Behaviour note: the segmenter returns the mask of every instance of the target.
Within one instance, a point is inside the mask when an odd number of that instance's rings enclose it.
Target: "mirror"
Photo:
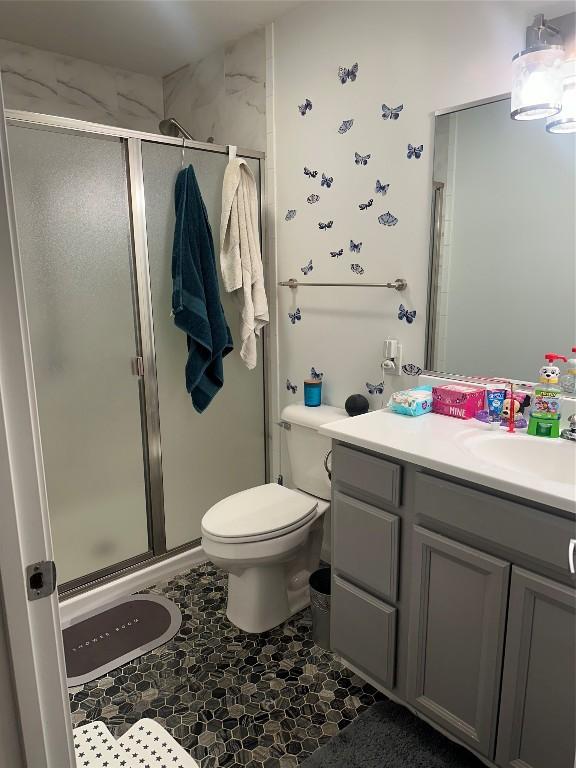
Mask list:
[[[574,356],[570,351],[576,344],[575,296],[576,284],[576,134],[547,134],[544,121],[517,122],[510,119],[509,97],[466,107],[435,117],[434,186],[426,367],[430,370],[470,376],[495,376],[535,382],[546,352]]]

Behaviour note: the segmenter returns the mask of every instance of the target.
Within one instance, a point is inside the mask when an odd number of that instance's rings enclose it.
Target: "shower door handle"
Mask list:
[[[144,364],[142,356],[137,356],[132,358],[131,363],[132,374],[139,377],[144,377]]]

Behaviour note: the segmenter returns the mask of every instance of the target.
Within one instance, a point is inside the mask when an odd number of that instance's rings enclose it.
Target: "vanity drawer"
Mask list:
[[[383,603],[353,586],[334,576],[332,587],[332,598],[331,641],[333,650],[387,689],[392,689],[394,685],[395,671],[396,609]]]
[[[333,450],[333,474],[337,482],[375,497],[395,507],[399,507],[401,502],[401,491],[402,467],[384,459],[366,454],[343,445],[336,445]]]
[[[332,565],[335,570],[352,582],[383,598],[393,601],[397,599],[400,518],[397,516],[350,497],[340,492],[335,492],[332,516],[333,534]]]
[[[435,520],[453,529],[494,544],[501,550],[506,550],[514,562],[514,552],[535,563],[540,563],[566,575],[569,571],[568,556],[570,539],[575,536],[575,527],[573,522],[530,506],[504,499],[420,472],[416,476],[415,487],[416,513],[419,522],[426,519]]]

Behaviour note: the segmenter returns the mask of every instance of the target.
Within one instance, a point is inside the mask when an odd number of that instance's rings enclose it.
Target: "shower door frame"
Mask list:
[[[169,550],[166,549],[160,420],[147,232],[142,147],[143,142],[169,145],[220,154],[229,154],[229,146],[171,137],[69,118],[17,110],[5,109],[5,118],[7,124],[89,136],[97,135],[115,137],[124,141],[131,242],[131,270],[135,331],[135,355],[143,359],[143,373],[139,377],[139,392],[142,430],[143,462],[149,549],[145,552],[72,580],[57,587],[62,600],[186,551],[196,549],[201,544],[199,538]],[[269,417],[270,345],[268,328],[264,327],[262,336],[264,471],[265,483],[270,479],[270,440]],[[237,147],[236,156],[257,160],[259,165],[260,234],[266,289],[269,296],[271,285],[271,269],[267,267],[265,227],[265,152]]]

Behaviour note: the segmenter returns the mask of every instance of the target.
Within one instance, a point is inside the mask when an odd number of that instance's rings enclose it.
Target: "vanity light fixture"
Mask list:
[[[546,130],[550,133],[554,133],[567,134],[576,132],[576,53],[572,57],[565,61],[562,68],[563,82],[562,109],[560,113],[547,119]]]
[[[562,110],[564,48],[561,43],[560,30],[548,23],[542,14],[538,14],[526,31],[526,48],[513,57],[512,68],[511,117],[517,120],[532,120],[552,117]]]

